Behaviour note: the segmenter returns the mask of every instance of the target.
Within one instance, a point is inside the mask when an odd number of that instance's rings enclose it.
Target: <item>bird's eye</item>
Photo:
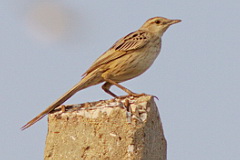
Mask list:
[[[160,20],[156,20],[155,22],[156,24],[160,24],[162,22]]]

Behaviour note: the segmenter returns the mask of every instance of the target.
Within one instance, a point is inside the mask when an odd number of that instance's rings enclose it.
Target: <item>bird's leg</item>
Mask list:
[[[107,82],[106,82],[102,85],[102,89],[107,93],[116,98],[118,97],[118,96],[114,94],[114,93],[109,90],[112,85],[111,83]]]
[[[111,83],[109,84],[114,85],[121,89],[130,95],[133,96],[137,97],[142,95],[144,94],[138,94],[133,92],[119,84],[110,79],[106,78],[103,79],[107,82],[103,85],[105,85],[107,83]]]

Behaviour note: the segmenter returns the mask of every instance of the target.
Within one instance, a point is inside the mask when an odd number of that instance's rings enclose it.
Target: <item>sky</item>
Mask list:
[[[42,160],[43,156],[47,131],[47,118],[43,119],[27,130],[21,132],[20,127],[37,115],[80,80],[83,73],[88,69],[95,59],[108,49],[120,38],[131,32],[136,30],[150,17],[161,16],[172,19],[181,19],[182,22],[170,27],[163,36],[161,53],[150,69],[142,75],[121,84],[137,93],[145,93],[156,95],[160,100],[155,100],[160,113],[166,139],[168,143],[168,160],[238,160],[240,152],[240,70],[240,47],[239,43],[240,31],[240,3],[236,0],[225,1],[221,0],[184,1],[142,0],[101,1],[95,0],[88,1],[78,0],[50,0],[46,1],[40,0],[31,1],[27,0],[18,1],[14,0],[5,1],[0,0],[0,15],[1,19],[0,32],[0,102],[1,106],[0,127],[0,151],[1,159],[12,160],[24,160],[29,159]],[[64,104],[75,104],[112,98],[101,90],[102,86],[98,85],[82,90]],[[112,90],[119,95],[126,95],[114,86]]]

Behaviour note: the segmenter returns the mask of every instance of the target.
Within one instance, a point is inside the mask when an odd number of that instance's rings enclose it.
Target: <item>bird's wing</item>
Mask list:
[[[112,47],[113,48],[117,51],[126,51],[138,49],[144,46],[149,42],[150,38],[150,33],[145,31],[137,30],[139,31],[133,32],[131,33],[117,41]]]
[[[124,37],[119,40],[108,50],[97,59],[92,65],[83,75],[84,76],[88,74],[102,65],[110,62],[125,55],[129,53],[128,51],[130,51],[142,48],[144,46],[150,41],[152,35],[148,32],[139,30],[134,32],[133,32]]]

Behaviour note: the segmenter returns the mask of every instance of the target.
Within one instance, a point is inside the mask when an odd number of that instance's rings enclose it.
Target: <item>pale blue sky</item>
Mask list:
[[[45,139],[47,131],[47,117],[23,132],[18,129],[45,108],[80,80],[82,73],[91,65],[93,61],[113,44],[116,40],[137,29],[149,18],[156,16],[162,16],[174,19],[182,19],[181,23],[171,26],[163,37],[163,44],[161,54],[150,69],[139,77],[122,84],[135,92],[143,92],[155,95],[160,99],[156,102],[159,108],[168,145],[168,160],[238,160],[240,152],[240,105],[239,101],[240,95],[240,47],[239,43],[240,31],[240,3],[236,0],[225,1],[221,0],[184,1],[142,0],[103,1],[95,0],[88,1],[78,0],[53,0],[47,2],[38,0],[34,1],[26,0],[19,1],[15,0],[4,1],[0,0],[0,15],[1,19],[0,32],[0,69],[0,94],[1,114],[0,151],[1,159],[10,160],[42,160],[45,144]],[[112,98],[102,91],[100,85],[83,90],[65,103],[69,104]],[[120,95],[124,93],[113,86],[113,91]]]

